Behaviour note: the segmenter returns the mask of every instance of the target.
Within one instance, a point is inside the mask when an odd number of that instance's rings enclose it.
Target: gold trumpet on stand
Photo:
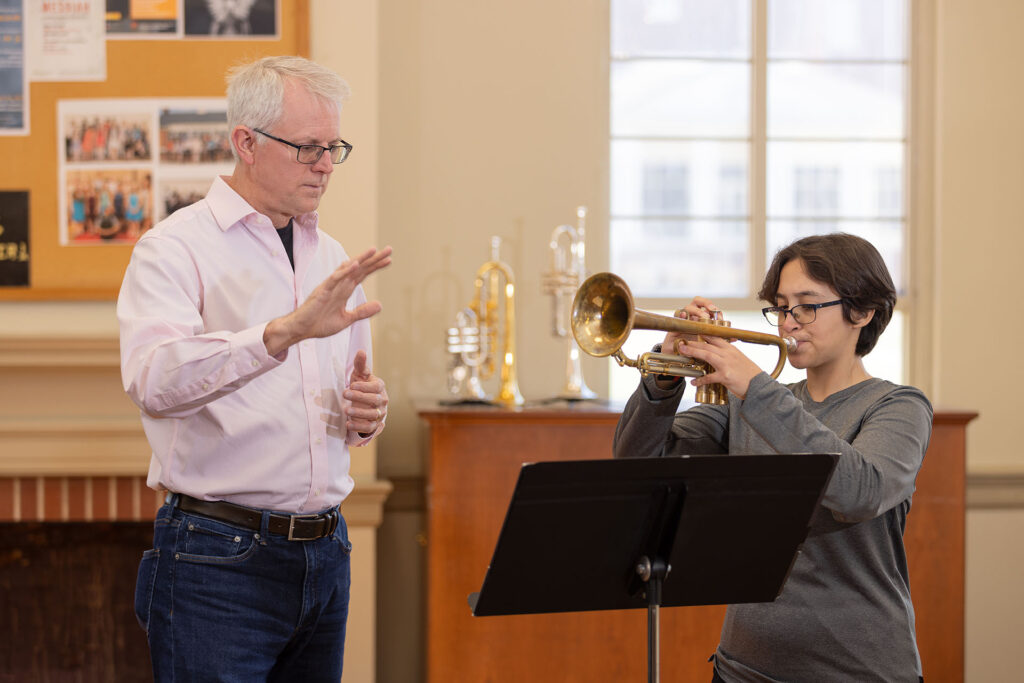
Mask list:
[[[565,325],[567,304],[585,277],[585,221],[587,210],[585,206],[578,206],[577,211],[577,226],[561,225],[555,228],[550,238],[551,260],[551,269],[542,276],[542,292],[552,297],[552,335],[566,339],[566,350],[567,354],[565,380],[563,387],[557,398],[568,400],[583,400],[596,398],[596,393],[587,387],[582,375],[579,347]]]
[[[459,313],[455,327],[448,330],[448,351],[453,354],[453,362],[449,370],[449,393],[458,400],[490,402],[509,407],[523,405],[525,401],[518,388],[515,363],[515,335],[514,276],[510,267],[499,259],[501,238],[494,236],[491,241],[492,258],[478,269],[474,283],[475,294],[468,307]],[[479,382],[490,379],[495,373],[496,366],[500,367],[500,382],[498,394],[493,398],[485,396]],[[498,314],[502,291],[504,295],[504,322],[499,325]],[[498,348],[499,328],[502,333],[500,352]]]
[[[699,377],[712,371],[710,365],[689,357],[665,353],[649,352],[642,354],[635,360],[628,358],[620,350],[633,329],[648,329],[702,336],[714,336],[765,345],[776,345],[779,349],[779,359],[771,376],[776,379],[784,367],[788,353],[796,348],[795,340],[770,334],[731,328],[729,321],[717,319],[706,322],[693,321],[650,313],[635,308],[632,294],[623,279],[611,273],[598,273],[585,280],[574,297],[572,316],[572,329],[574,337],[582,350],[591,355],[600,357],[613,356],[620,365],[638,368],[642,374]],[[696,402],[723,405],[729,403],[724,385],[712,384],[698,388],[695,398]]]

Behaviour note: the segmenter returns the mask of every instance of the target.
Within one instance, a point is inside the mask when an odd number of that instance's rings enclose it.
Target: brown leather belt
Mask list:
[[[286,536],[288,541],[301,541],[314,540],[331,535],[338,526],[339,514],[337,508],[324,513],[304,515],[287,515],[271,512],[267,529],[272,533]],[[201,515],[215,520],[259,531],[261,527],[262,511],[224,501],[205,501],[183,494],[177,494],[177,508],[185,512]]]

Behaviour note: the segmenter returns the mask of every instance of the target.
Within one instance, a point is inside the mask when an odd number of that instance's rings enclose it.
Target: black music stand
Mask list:
[[[664,606],[707,605],[773,601],[780,593],[834,468],[837,454],[694,456],[534,463],[523,465],[481,590],[468,596],[474,616],[486,616],[639,608],[648,609],[648,681],[659,680],[659,607]]]

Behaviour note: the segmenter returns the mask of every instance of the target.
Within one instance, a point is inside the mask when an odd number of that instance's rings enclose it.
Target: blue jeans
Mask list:
[[[154,526],[154,547],[144,553],[139,568],[135,602],[136,617],[148,635],[155,683],[191,681],[247,682],[258,681],[298,681],[338,683],[341,679],[350,584],[350,545],[343,517],[332,536],[310,541],[288,541],[286,537],[266,532],[269,513],[264,511],[259,532],[183,512],[169,503],[158,511]]]

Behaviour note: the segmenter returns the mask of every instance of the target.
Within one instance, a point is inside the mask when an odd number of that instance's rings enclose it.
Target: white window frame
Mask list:
[[[935,50],[936,8],[927,0],[907,0],[906,83],[905,113],[904,204],[905,227],[903,256],[906,279],[896,307],[905,318],[903,348],[904,380],[930,394],[938,388],[934,386],[937,373],[934,367],[937,342],[933,330],[936,317],[935,228],[934,192],[935,126]],[[746,297],[716,297],[716,302],[726,310],[758,310],[764,305],[755,297],[764,273],[767,257],[766,233],[767,77],[768,0],[751,0],[752,41],[750,95],[750,144],[748,202],[750,218],[748,276],[751,290]],[[636,307],[647,310],[667,310],[679,306],[675,298],[636,297]],[[609,63],[617,61],[609,49]],[[616,137],[609,134],[609,150]],[[605,238],[610,241],[610,228]]]

